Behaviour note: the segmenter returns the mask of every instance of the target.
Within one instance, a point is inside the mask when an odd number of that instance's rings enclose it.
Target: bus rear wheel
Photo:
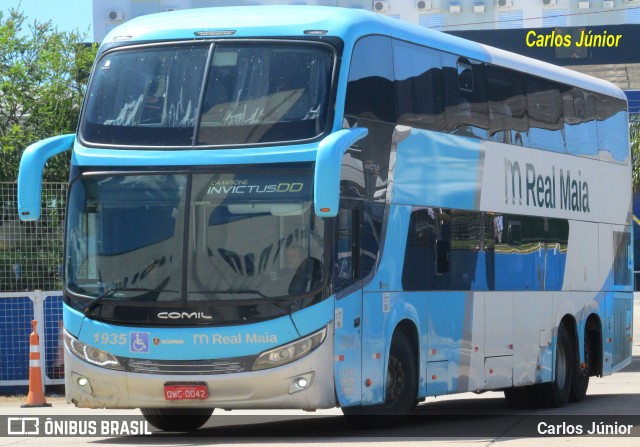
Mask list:
[[[153,426],[163,431],[178,432],[184,432],[195,431],[204,425],[211,416],[213,412],[213,408],[140,408],[141,412],[144,418]]]
[[[540,406],[551,408],[557,408],[565,406],[569,400],[572,384],[572,380],[576,366],[573,347],[565,326],[561,325],[558,330],[556,345],[555,372],[553,381],[538,386],[540,392],[536,394],[537,400]]]
[[[398,332],[393,337],[390,350],[386,381],[385,402],[379,405],[346,407],[341,410],[351,423],[360,426],[366,426],[372,428],[380,428],[392,426],[402,422],[415,406],[417,393],[417,364],[411,342],[403,332]]]
[[[579,350],[576,348],[575,362],[573,374],[569,402],[580,402],[585,399],[589,383],[589,379],[591,374],[592,360],[591,345],[588,333],[584,339],[584,369],[580,363],[580,359],[578,354]]]

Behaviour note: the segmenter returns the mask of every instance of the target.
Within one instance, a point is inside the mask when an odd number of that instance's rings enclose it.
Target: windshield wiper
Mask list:
[[[281,303],[278,299],[268,296],[258,290],[250,289],[240,289],[236,290],[209,290],[193,291],[189,293],[200,293],[205,294],[209,293],[214,294],[214,293],[243,294],[254,294],[260,297],[266,299],[270,303],[287,313],[287,315],[291,315],[292,311],[291,306],[286,306]]]
[[[238,289],[236,290],[197,290],[191,291],[188,293],[211,294],[223,293],[234,294],[240,294],[245,293],[250,294],[254,294],[264,298],[270,298],[258,290],[252,289]]]
[[[116,293],[125,291],[140,292],[166,292],[177,293],[177,291],[171,290],[166,290],[154,288],[126,287],[116,287],[112,288],[109,288],[99,296],[93,299],[87,304],[83,310],[83,313],[87,316],[93,310],[100,305],[103,300],[114,295]]]

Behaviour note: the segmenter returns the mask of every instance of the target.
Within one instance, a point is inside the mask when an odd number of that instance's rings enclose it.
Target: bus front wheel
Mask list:
[[[184,432],[195,431],[204,425],[211,416],[213,412],[213,408],[140,408],[141,412],[144,418],[153,426],[163,431],[178,432]]]

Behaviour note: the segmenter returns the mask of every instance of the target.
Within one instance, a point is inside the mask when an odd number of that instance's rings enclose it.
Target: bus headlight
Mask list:
[[[65,343],[68,349],[75,355],[82,360],[93,365],[100,367],[117,370],[123,370],[123,368],[115,357],[111,354],[83,343],[65,331],[64,334]]]
[[[309,354],[322,344],[326,336],[326,328],[323,329],[308,336],[293,342],[262,353],[257,358],[253,365],[252,370],[259,370],[271,368],[283,365],[299,359]]]

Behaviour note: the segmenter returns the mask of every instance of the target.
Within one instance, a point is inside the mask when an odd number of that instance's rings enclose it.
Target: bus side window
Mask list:
[[[452,239],[456,238],[457,229],[459,222],[458,216],[453,214],[451,210],[446,209],[434,208],[435,222],[435,240],[432,247],[433,253],[433,260],[430,265],[431,269],[431,273],[429,277],[429,290],[464,290],[469,287],[458,280],[462,276],[460,273],[466,269],[467,265],[459,256],[453,256],[459,254],[452,252]],[[456,267],[456,271],[452,271],[451,266]]]
[[[524,146],[528,146],[528,130],[527,105],[524,87],[524,81],[522,75],[514,71],[490,65],[487,69],[487,84],[490,128],[489,135],[490,140],[502,143]]]
[[[386,198],[392,138],[396,120],[396,102],[395,98],[392,49],[391,38],[379,36],[366,36],[356,43],[351,60],[345,103],[345,117],[348,126],[364,127],[368,129],[368,136],[353,146],[343,160],[342,182],[344,197],[362,198],[384,202]],[[344,188],[349,183],[349,189]]]
[[[447,129],[452,134],[484,139],[488,139],[489,117],[486,93],[486,69],[484,64],[443,52],[442,60],[444,77],[445,105],[445,110]]]
[[[385,204],[380,202],[370,203],[372,202],[363,202],[362,217],[360,228],[360,276],[364,279],[375,270],[379,254],[380,244],[382,232]]]
[[[337,233],[334,260],[334,292],[339,292],[348,288],[357,282],[362,279],[361,241],[362,211],[362,201],[349,199],[340,201],[340,210],[337,217],[336,228]]]
[[[442,68],[441,52],[406,42],[394,40],[393,45],[395,68],[396,90],[398,114],[398,124],[429,130],[446,131],[444,111]]]
[[[596,99],[598,149],[601,159],[608,160],[614,159],[619,162],[628,162],[628,146],[627,135],[628,119],[626,105],[624,100],[617,98],[606,97],[595,93]]]
[[[594,95],[578,87],[574,87],[565,91],[562,97],[563,106],[564,128],[566,140],[566,149],[569,154],[596,156],[598,155],[598,140],[596,120],[596,99]]]
[[[435,241],[435,216],[432,208],[426,209],[417,209],[412,212],[410,219],[403,266],[402,281],[402,286],[405,291],[424,291],[428,290],[430,264],[429,260],[433,245]]]
[[[508,226],[508,244],[518,246],[516,245],[521,245],[522,237],[521,226],[521,222],[517,221],[511,220]]]
[[[458,85],[459,89],[465,92],[473,93],[473,87],[473,77],[472,66],[467,60],[460,58],[457,63]]]
[[[359,200],[342,200],[340,204],[340,210],[337,217],[337,232],[334,262],[334,291],[339,292],[364,279],[375,270],[378,258],[384,213],[384,203],[370,203]]]
[[[441,275],[449,272],[451,246],[450,241],[441,239],[436,239],[435,243],[436,263],[435,261],[436,271],[436,275]]]
[[[395,100],[392,47],[391,38],[380,36],[365,36],[356,43],[351,60],[345,103],[345,117],[363,118],[391,123],[396,123],[396,104]]]
[[[527,93],[527,108],[529,120],[529,126],[530,146],[535,148],[558,152],[565,152],[564,130],[564,123],[562,111],[562,85],[553,82],[532,77],[528,77],[526,89]]]
[[[632,249],[631,244],[630,232],[626,230],[622,232],[616,231],[613,232],[613,247],[615,248],[614,259],[614,264],[613,268],[614,272],[614,285],[619,286],[631,286],[631,273],[633,267],[631,263],[630,253]]]
[[[344,207],[341,202],[341,208],[338,214],[337,219],[335,256],[333,264],[334,268],[333,280],[334,282],[334,291],[338,292],[347,288],[354,282],[353,253],[353,225],[352,220],[353,214],[351,209]]]

